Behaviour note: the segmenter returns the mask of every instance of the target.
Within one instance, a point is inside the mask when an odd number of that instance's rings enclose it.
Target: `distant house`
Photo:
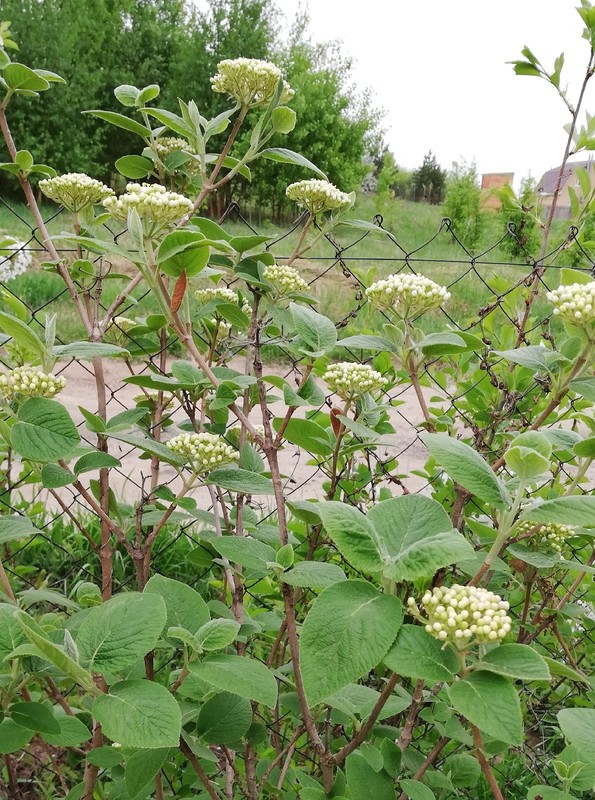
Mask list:
[[[560,184],[560,189],[556,206],[554,217],[560,219],[569,219],[571,215],[569,188],[573,189],[577,192],[578,198],[582,197],[579,181],[576,172],[576,167],[581,167],[588,171],[592,181],[595,177],[595,164],[592,158],[587,159],[589,160],[569,162],[565,165]],[[536,190],[542,215],[546,216],[551,206],[560,170],[559,166],[545,172],[538,184]]]
[[[495,189],[499,189],[512,184],[514,173],[487,173],[482,175],[481,190],[480,206],[482,210],[497,211],[501,208],[501,201],[493,191]]]

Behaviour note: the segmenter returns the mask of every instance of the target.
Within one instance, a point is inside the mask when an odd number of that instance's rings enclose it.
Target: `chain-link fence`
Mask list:
[[[554,345],[558,330],[542,297],[559,283],[559,269],[571,244],[574,256],[573,268],[593,275],[593,261],[575,240],[575,230],[541,262],[525,251],[510,224],[500,239],[476,255],[467,250],[446,218],[429,240],[412,247],[399,241],[399,232],[385,230],[381,215],[372,220],[378,231],[344,227],[321,237],[318,246],[297,262],[321,311],[334,321],[341,337],[357,333],[373,334],[387,320],[371,310],[364,291],[372,273],[377,278],[404,271],[423,274],[448,288],[452,301],[420,322],[426,335],[446,330],[476,337],[477,346],[455,357],[467,360],[462,381],[454,382],[441,363],[452,356],[435,355],[423,361],[422,393],[435,418],[456,429],[492,460],[499,455],[494,449],[495,432],[503,420],[515,417],[524,425],[530,424],[532,407],[549,388],[547,374],[538,372],[511,388],[502,384],[502,360],[485,354],[493,341],[505,341],[501,331],[508,330],[509,347],[540,338]],[[99,523],[88,503],[88,494],[99,498],[100,488],[91,481],[86,497],[72,485],[49,490],[42,487],[34,473],[5,451],[0,499],[4,513],[27,513],[43,533],[3,549],[4,568],[23,605],[60,612],[70,600],[81,581],[100,583],[100,562],[96,548]],[[105,338],[129,349],[130,356],[104,360],[108,419],[144,402],[151,420],[150,433],[166,440],[195,403],[190,392],[168,392],[167,381],[155,382],[155,376],[166,375],[173,360],[185,357],[177,339],[157,323],[150,292],[141,285],[122,304]],[[342,500],[362,507],[379,499],[387,488],[393,494],[434,491],[444,485],[439,471],[426,469],[427,452],[419,437],[424,421],[411,381],[397,369],[394,386],[385,392],[383,405],[392,430],[367,443],[363,434],[358,468],[339,475],[336,488]],[[32,256],[27,272],[3,284],[3,302],[14,310],[15,300],[31,327],[41,334],[53,313],[57,314],[57,345],[84,338],[66,289],[45,261],[44,245],[24,213],[0,200],[4,232],[20,240],[18,252]],[[505,797],[524,797],[521,791],[537,779],[547,784],[552,777],[548,754],[560,750],[563,744],[551,738],[556,711],[585,686],[560,674],[548,686],[518,685],[531,727],[512,773],[509,761],[493,761]],[[212,596],[208,579],[214,554],[201,532],[213,526],[212,496],[203,488],[192,495],[197,501],[196,514],[174,515],[156,540],[150,569],[183,581]],[[74,783],[76,767],[59,751],[39,741],[11,758],[8,778],[23,798],[64,796]],[[540,643],[554,659],[588,672],[595,642],[593,613],[581,614],[585,585],[576,586],[571,612],[541,634]],[[121,463],[110,470],[110,488],[123,510],[153,505],[155,486],[154,464],[120,439],[111,439],[108,449]],[[331,477],[327,451],[309,451],[287,442],[279,456],[287,501],[324,497]],[[83,440],[95,447],[98,438],[87,429],[85,413],[98,411],[94,366],[89,361],[61,358],[54,369],[68,380],[61,398],[78,425]],[[414,773],[418,765],[414,748],[438,748],[433,781],[437,797],[452,796],[438,780],[443,757],[469,748],[464,736],[454,748],[445,719],[441,739],[434,720],[424,721],[423,707],[405,763]],[[95,277],[79,271],[77,280],[88,289],[89,301],[106,311],[129,274],[112,279],[129,268],[110,255],[97,257]],[[268,386],[299,385],[304,366],[280,335],[270,338],[263,350]],[[231,326],[224,328],[216,350],[224,355],[216,366],[244,369],[244,343]],[[576,575],[553,568],[535,577],[535,589],[545,600],[563,596]],[[272,235],[266,246],[280,264],[286,261],[303,222],[299,219],[290,230]],[[116,547],[113,570],[114,591],[136,585],[134,567]],[[258,233],[234,202],[220,220],[239,234]],[[386,370],[386,356],[352,347],[336,351],[337,359],[367,360]],[[575,472],[570,451],[555,447],[556,470],[570,479]],[[263,531],[276,522],[272,501],[254,501]],[[179,479],[174,469],[161,463],[156,485],[174,490]],[[244,587],[252,607],[275,612],[249,580]],[[53,235],[70,226],[64,211],[50,214],[46,222]],[[487,389],[501,398],[493,416],[478,414]],[[555,427],[571,431],[578,428],[570,401],[566,421],[557,421]],[[531,315],[523,321],[524,301],[534,287],[538,293]],[[512,611],[529,626],[528,610],[520,596]],[[487,790],[459,787],[456,796],[488,797]],[[321,386],[327,396],[318,413],[327,414],[333,409],[332,395]],[[515,240],[519,256],[506,258],[504,244]],[[306,609],[312,597],[307,590],[298,595],[298,605]],[[403,726],[406,710],[383,723]],[[71,262],[78,256],[70,245],[60,253]],[[500,577],[514,590],[514,572]],[[115,241],[125,241],[126,231],[111,231]],[[159,419],[150,415],[158,391]],[[12,358],[7,336],[4,363]],[[100,274],[103,294],[95,293]],[[581,487],[592,489],[593,475]],[[274,735],[285,743],[277,723]],[[197,326],[195,336],[204,338],[204,331]],[[257,406],[250,418],[259,423]]]

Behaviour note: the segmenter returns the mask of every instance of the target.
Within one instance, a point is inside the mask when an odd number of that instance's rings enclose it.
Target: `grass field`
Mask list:
[[[366,287],[373,281],[404,268],[420,272],[441,284],[450,286],[452,295],[448,310],[451,317],[462,325],[477,318],[478,309],[490,301],[494,294],[492,282],[495,276],[513,283],[529,272],[531,268],[522,259],[515,262],[502,246],[494,246],[507,233],[502,218],[496,214],[485,214],[481,241],[472,255],[457,243],[449,230],[442,225],[443,211],[441,207],[403,201],[379,202],[375,196],[363,196],[352,210],[352,217],[371,222],[378,212],[383,216],[383,226],[390,234],[343,226],[338,227],[332,235],[337,247],[323,238],[316,241],[299,264],[319,303],[318,309],[336,321],[344,319],[357,304],[355,297],[358,281]],[[10,282],[8,288],[32,309],[42,309],[35,317],[42,323],[46,310],[59,315],[58,335],[64,342],[84,338],[84,332],[59,276],[38,267]],[[33,221],[28,209],[20,203],[10,207],[0,204],[0,231],[28,242],[33,250],[41,247],[31,237]],[[272,236],[271,249],[280,262],[292,253],[300,230],[282,229],[265,222],[257,232]],[[140,318],[157,310],[150,297],[143,298],[145,291],[141,285],[119,313]],[[69,229],[69,215],[58,212],[55,206],[41,206],[52,236]],[[351,333],[360,328],[373,329],[376,323],[373,317],[360,313],[357,321],[350,322],[345,331]],[[121,281],[107,281],[104,286],[103,302],[107,306],[123,286]],[[438,314],[424,317],[424,327],[429,331],[444,328],[445,320]],[[226,222],[226,228],[237,235],[249,232],[242,222],[232,218]],[[357,277],[349,279],[342,271],[342,263]],[[556,286],[558,277],[553,272],[548,282]],[[563,235],[561,223],[553,238]],[[338,250],[342,256],[338,265]],[[42,250],[36,260],[41,261]]]

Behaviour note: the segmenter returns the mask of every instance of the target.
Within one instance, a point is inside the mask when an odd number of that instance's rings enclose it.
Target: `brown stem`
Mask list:
[[[426,423],[427,430],[430,432],[435,432],[435,427],[431,419],[430,413],[424,397],[418,374],[418,366],[415,360],[415,356],[412,352],[408,352],[405,361],[405,366],[412,384],[423,416]],[[407,327],[404,345],[407,350],[413,347],[413,342],[410,335],[409,328]]]
[[[2,559],[0,557],[0,582],[2,586],[7,597],[14,603],[16,603],[16,599],[6,572],[4,566]]]
[[[411,742],[414,729],[417,723],[418,715],[422,702],[424,683],[423,679],[416,682],[412,703],[409,710],[405,725],[399,737],[397,744],[401,751],[404,752]]]
[[[197,773],[207,792],[212,799],[213,800],[221,800],[209,778],[203,769],[198,759],[184,740],[180,738],[179,748]]]
[[[413,780],[417,781],[421,779],[430,766],[432,766],[446,745],[451,740],[447,737],[443,737],[437,743],[417,770],[413,776]],[[404,791],[399,797],[398,800],[407,800],[408,796]]]
[[[366,738],[375,724],[382,710],[388,701],[399,679],[397,674],[393,673],[387,682],[378,699],[368,719],[356,734],[350,742],[346,745],[334,756],[334,760],[337,764],[341,765],[347,756],[355,750]]]
[[[480,765],[482,771],[489,785],[495,800],[505,800],[502,794],[491,768],[490,764],[483,751],[484,746],[480,732],[476,726],[471,725],[476,752],[476,757]]]
[[[304,240],[313,220],[312,214],[308,214],[308,216],[304,224],[296,245],[293,252],[289,258],[287,262],[287,266],[291,266],[298,257],[299,258],[301,245],[303,244]]]
[[[282,441],[284,433],[293,415],[297,409],[297,406],[289,406],[285,416],[277,433],[274,443],[275,447],[278,448]],[[307,364],[302,375],[300,382],[296,390],[297,395],[302,390],[310,375],[313,369],[313,364]]]
[[[59,690],[56,685],[52,679],[48,677],[45,680],[50,695],[62,708],[68,716],[74,716],[74,713],[66,700]]]
[[[293,736],[284,748],[273,760],[268,766],[263,775],[257,789],[259,795],[268,777],[274,769],[281,761],[290,749],[294,751],[298,739],[305,733],[305,726],[299,726],[296,730]]]
[[[111,322],[117,310],[124,301],[128,298],[135,287],[142,281],[143,277],[142,273],[138,272],[131,280],[124,289],[115,299],[106,311],[103,319],[99,326],[100,333],[104,334],[107,328]]]

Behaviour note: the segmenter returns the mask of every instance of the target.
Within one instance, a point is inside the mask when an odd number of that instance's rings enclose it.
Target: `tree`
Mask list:
[[[416,201],[425,201],[436,205],[442,201],[447,176],[447,172],[440,167],[432,150],[429,150],[424,156],[422,166],[414,172],[413,177],[414,196]]]
[[[535,180],[530,175],[521,181],[519,193],[517,197],[510,186],[504,187],[496,192],[502,204],[500,214],[501,219],[505,224],[513,223],[515,227],[514,236],[507,237],[502,243],[505,249],[514,257],[524,257],[528,254],[535,254],[539,246],[539,230],[540,222],[537,216],[537,200]]]
[[[445,203],[445,213],[451,220],[454,232],[466,247],[472,248],[477,244],[481,230],[480,197],[480,191],[476,166],[474,161],[469,164],[463,160],[459,163],[455,161],[448,182]]]

